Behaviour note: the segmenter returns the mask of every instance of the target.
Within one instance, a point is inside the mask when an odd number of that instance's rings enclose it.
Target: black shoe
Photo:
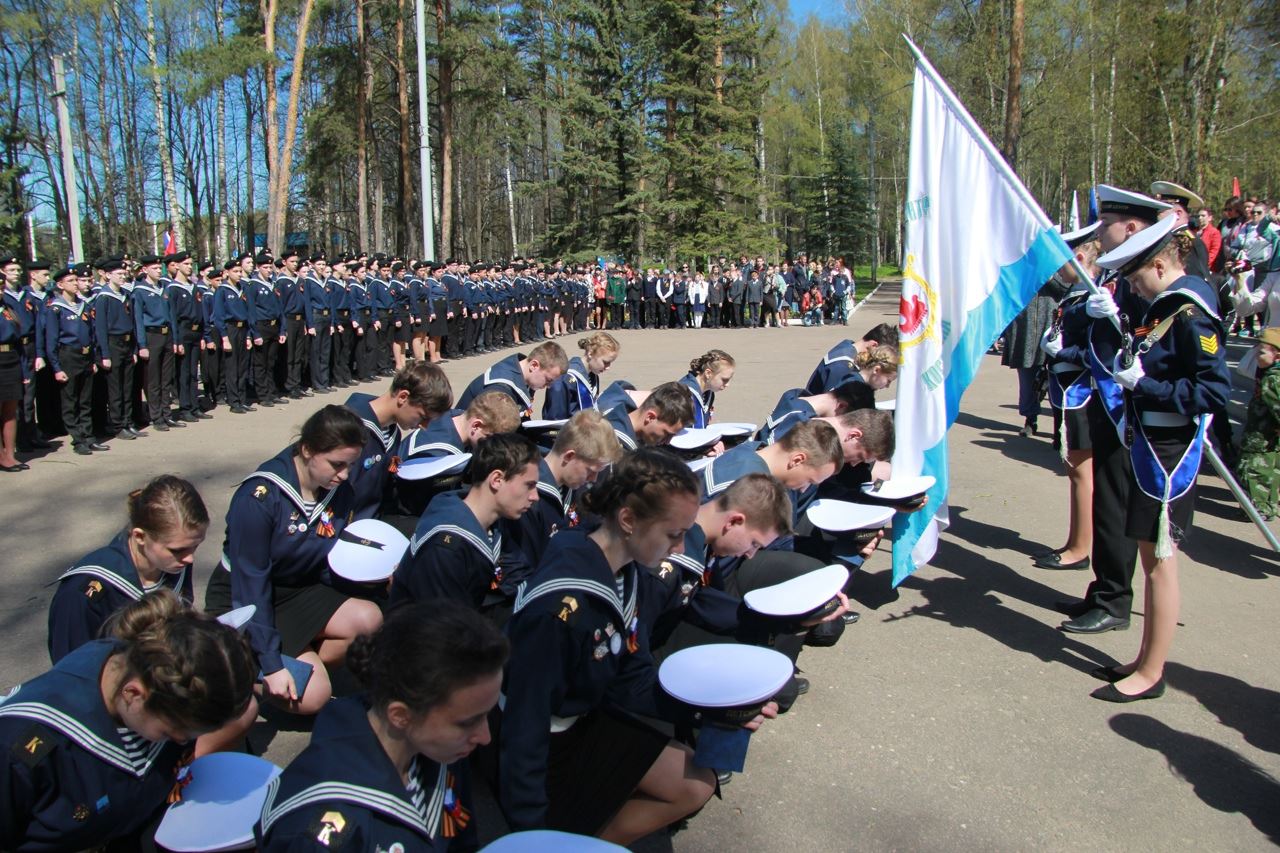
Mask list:
[[[78,455],[88,456],[93,454],[89,446],[78,444],[73,446],[73,452]]]
[[[795,688],[797,695],[804,695],[810,690],[810,681],[806,678],[797,676],[794,678]]]
[[[304,395],[299,391],[293,392],[288,395],[288,398],[294,400],[299,400],[304,399]]]
[[[1113,683],[1122,679],[1131,674],[1119,671],[1118,667],[1108,666],[1101,666],[1088,671],[1090,676],[1101,681]]]
[[[177,419],[166,419],[164,423],[167,423],[169,427],[174,428],[186,428],[187,424],[181,420]]]
[[[1033,565],[1038,568],[1056,570],[1085,570],[1090,568],[1090,559],[1088,556],[1072,562],[1066,563],[1061,562],[1061,554],[1054,554],[1039,558],[1033,560]]]
[[[1114,630],[1128,630],[1131,620],[1116,617],[1101,608],[1094,608],[1081,616],[1064,622],[1060,626],[1062,630],[1070,633],[1087,634],[1098,634]]]
[[[719,787],[724,787],[729,784],[734,774],[733,771],[724,770],[722,771],[717,771],[716,780]]]
[[[127,429],[122,429],[116,433],[113,437],[123,440],[136,440],[137,436]]]
[[[206,420],[213,419],[213,416],[203,411],[198,411],[194,413],[194,417],[199,420]]]
[[[280,404],[287,404],[290,402],[289,398],[283,395],[277,395],[276,397],[272,398],[275,403]]]
[[[166,421],[162,420],[153,423],[152,428],[160,432],[168,431],[170,428],[169,424]]]
[[[274,407],[275,403],[269,399],[258,400],[258,406],[269,407]]]
[[[301,392],[303,397],[314,397],[316,392],[315,392],[310,389],[305,389]],[[320,389],[320,393],[324,393],[324,391]]]
[[[1118,690],[1112,682],[1093,691],[1090,695],[1094,698],[1113,703],[1125,703],[1158,698],[1164,695],[1165,689],[1165,681],[1161,679],[1148,689],[1136,694],[1125,694]]]
[[[250,411],[243,406],[236,405],[238,406],[232,406],[229,411],[233,414],[246,414]]]
[[[182,412],[177,416],[176,420],[185,423],[197,423],[200,419],[195,415],[188,412]]]
[[[841,616],[845,625],[851,625],[860,620],[860,613],[853,611],[848,611]]]
[[[319,386],[313,389],[314,393],[312,396],[316,394],[326,394],[330,393],[334,390],[333,387],[327,386]]]
[[[1032,554],[1031,556],[1033,560],[1038,560],[1047,557],[1060,555],[1066,551],[1065,547],[1058,549],[1039,551]]]
[[[1052,605],[1054,610],[1067,616],[1073,619],[1078,618],[1094,608],[1087,600],[1059,600]]]
[[[135,438],[143,438],[147,437],[147,433],[144,432],[137,428],[133,427],[128,427],[123,431],[129,433]]]
[[[92,451],[106,451],[110,449],[108,445],[95,441],[88,444],[88,449]]]

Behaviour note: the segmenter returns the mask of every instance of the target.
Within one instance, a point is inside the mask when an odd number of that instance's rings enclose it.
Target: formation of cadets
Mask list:
[[[382,395],[352,393],[343,405],[324,405],[306,420],[297,439],[244,477],[230,502],[216,561],[196,579],[195,552],[211,531],[210,515],[194,485],[176,475],[159,476],[130,494],[121,532],[59,575],[49,612],[48,648],[55,667],[0,699],[1,776],[0,848],[20,850],[147,849],[168,801],[181,800],[187,762],[204,756],[248,749],[259,713],[316,715],[310,745],[286,767],[249,819],[260,850],[475,850],[474,787],[489,786],[511,831],[558,830],[623,844],[683,823],[740,769],[749,734],[790,708],[808,688],[795,663],[806,648],[832,646],[856,619],[842,590],[822,593],[827,606],[801,615],[767,616],[744,605],[745,595],[838,563],[854,571],[876,550],[881,529],[828,533],[809,523],[804,511],[818,497],[876,502],[859,489],[893,453],[893,414],[875,408],[874,395],[897,377],[896,327],[885,324],[837,346],[766,414],[757,434],[716,433],[695,449],[668,446],[687,428],[714,424],[715,395],[728,393],[737,367],[730,353],[712,349],[652,389],[601,380],[622,355],[618,340],[602,330],[584,335],[572,360],[554,340],[496,361],[457,396],[440,367],[417,359],[396,370]],[[709,643],[764,646],[784,655],[794,673],[778,694],[719,715],[678,702],[658,685],[657,665],[676,651]],[[207,843],[225,826],[198,826]],[[546,420],[532,419],[539,391]]]
[[[405,261],[381,255],[302,256],[288,250],[280,255],[244,253],[225,263],[194,260],[188,253],[106,258],[50,272],[49,263],[22,264],[14,257],[0,258],[5,312],[0,327],[0,394],[4,424],[15,418],[16,433],[0,442],[0,471],[29,468],[13,454],[49,448],[48,436],[67,432],[77,455],[105,451],[112,439],[130,440],[196,423],[221,404],[237,415],[388,375],[412,358],[433,363],[534,343],[587,329],[703,326],[739,327],[785,322],[791,304],[809,306],[807,290],[828,292],[828,316],[843,320],[845,299],[852,296],[852,279],[837,261],[822,268],[803,257],[785,271],[760,259],[712,267],[709,279],[698,273],[651,270],[644,276],[610,263],[605,271],[517,259],[505,264]]]

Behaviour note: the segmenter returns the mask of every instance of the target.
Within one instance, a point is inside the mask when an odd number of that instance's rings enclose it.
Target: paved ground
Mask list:
[[[887,554],[877,556],[857,582],[862,619],[835,649],[809,650],[800,660],[814,687],[791,712],[754,737],[747,771],[669,844],[650,841],[642,849],[689,851],[760,850],[1246,850],[1270,848],[1280,839],[1280,669],[1273,650],[1280,562],[1235,508],[1220,480],[1204,478],[1193,540],[1181,562],[1184,605],[1164,699],[1128,707],[1091,700],[1089,667],[1130,659],[1140,639],[1141,595],[1131,630],[1087,640],[1058,632],[1054,600],[1082,592],[1090,573],[1054,573],[1031,568],[1029,553],[1065,540],[1066,485],[1047,437],[1020,438],[1014,375],[991,356],[966,397],[951,437],[953,523],[934,562],[895,591],[889,588]],[[239,418],[219,410],[214,420],[81,459],[62,447],[21,474],[3,475],[8,507],[0,533],[9,584],[0,608],[0,681],[12,683],[45,669],[46,584],[75,558],[107,540],[123,521],[123,494],[158,472],[178,472],[198,483],[216,522],[198,557],[200,589],[220,550],[224,512],[236,481],[287,443],[308,413],[337,394]],[[624,351],[613,372],[642,386],[680,376],[686,361],[710,347],[724,347],[738,359],[738,377],[716,403],[721,419],[760,421],[784,389],[803,383],[820,354],[848,332],[858,332],[896,313],[896,291],[886,287],[853,316],[850,328],[620,333]],[[472,358],[445,366],[457,390],[488,364]],[[283,762],[304,743],[304,734],[281,733],[268,755]]]

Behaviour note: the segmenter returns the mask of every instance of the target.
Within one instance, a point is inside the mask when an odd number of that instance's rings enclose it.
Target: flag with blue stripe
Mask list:
[[[931,475],[936,480],[921,511],[895,515],[893,535],[893,582],[895,586],[935,555],[939,533],[948,523],[947,497],[949,485],[946,434],[957,416],[962,395],[975,376],[988,348],[1055,272],[1072,258],[1071,252],[1043,211],[926,58],[908,41],[917,59],[914,79],[903,286],[899,322],[901,358],[895,416],[897,432],[892,476]]]

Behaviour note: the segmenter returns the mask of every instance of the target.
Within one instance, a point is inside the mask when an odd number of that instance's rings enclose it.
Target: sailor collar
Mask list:
[[[483,385],[502,385],[510,387],[522,404],[522,408],[527,409],[533,406],[532,393],[525,384],[520,366],[521,356],[515,355],[507,358],[488,368],[483,375]],[[517,382],[508,376],[495,375],[495,370],[505,372],[510,372],[514,370],[514,375],[520,378]]]
[[[823,358],[823,364],[830,365],[839,362],[853,363],[856,349],[850,341],[844,341],[832,348]],[[846,349],[852,352],[846,353]]]
[[[755,441],[746,441],[734,448],[705,467],[702,472],[706,499],[713,497],[726,489],[741,476],[758,471],[768,473],[768,467],[755,452],[763,444]],[[755,461],[750,464],[738,464],[736,460],[748,457]],[[722,472],[729,471],[728,476],[722,479],[715,474],[718,467]],[[734,463],[727,465],[717,465],[726,460]]]
[[[498,562],[502,548],[502,537],[497,524],[492,531],[484,529],[464,501],[461,492],[446,492],[434,497],[419,522],[418,527],[410,541],[410,551],[415,557],[422,545],[438,534],[457,535],[471,545],[495,566]]]
[[[513,616],[538,598],[567,591],[578,591],[595,597],[613,610],[624,625],[631,625],[637,611],[637,565],[629,562],[619,573],[624,579],[625,599],[618,595],[615,576],[601,550],[586,534],[575,531],[564,531],[553,540],[559,544],[562,539],[565,553],[554,563],[544,560],[543,566],[551,566],[550,577],[531,586],[528,580],[520,584],[514,604]],[[564,571],[574,571],[574,576],[556,575]]]
[[[125,572],[95,564],[74,566],[60,575],[55,583],[59,583],[68,578],[78,576],[92,576],[108,583],[135,601],[141,599],[146,592],[135,568],[130,571]],[[127,532],[120,532],[105,549],[117,552],[119,556],[119,565],[133,567],[133,562],[127,546]],[[181,589],[185,583],[188,568],[184,567],[177,575],[162,574],[160,585],[176,590]]]
[[[404,459],[412,459],[431,451],[441,451],[443,455],[459,455],[465,452],[462,439],[454,425],[453,419],[465,410],[454,408],[426,426],[417,428],[409,433],[405,446],[406,452],[402,454]]]
[[[1171,298],[1185,299],[1193,303],[1212,319],[1220,322],[1220,318],[1215,307],[1211,306],[1202,294],[1191,285],[1199,279],[1190,276],[1184,275],[1153,299],[1146,313],[1150,317],[1157,304]]]
[[[567,515],[572,502],[566,494],[560,487],[544,456],[539,461],[539,479],[536,487],[540,494],[540,499],[550,499],[558,506],[563,514]]]
[[[184,283],[174,279],[169,279],[166,288],[173,286],[175,286],[188,293],[193,293],[193,285],[189,283]]]
[[[119,300],[122,304],[126,302],[126,297],[124,293],[115,291],[114,289],[108,286],[109,287],[103,287],[94,294],[95,298],[99,296],[107,296]]]
[[[278,776],[270,783],[261,814],[261,827],[264,837],[272,825],[284,815],[319,802],[345,801],[373,811],[402,824],[429,839],[437,838],[448,791],[448,767],[438,764],[433,788],[429,776],[432,762],[424,757],[418,757],[418,778],[427,797],[425,808],[425,821],[410,799],[407,788],[369,726],[365,703],[358,697],[332,701],[317,721],[314,742],[323,742],[328,749],[325,758],[328,766],[340,766],[354,781],[319,781],[277,802],[282,777]],[[309,758],[305,752],[299,757],[305,764]]]
[[[352,394],[346,402],[346,407],[356,414],[369,431],[380,441],[385,451],[389,452],[396,441],[396,427],[394,421],[385,428],[381,426],[372,408],[371,403],[374,397],[367,394]]]
[[[63,296],[60,295],[53,299],[51,305],[54,307],[63,307],[77,316],[81,315],[87,306],[87,301],[82,299],[73,304],[67,302]]]
[[[59,661],[41,680],[48,679],[53,683],[21,686],[0,701],[0,717],[15,717],[29,719],[55,730],[100,760],[135,778],[144,778],[168,741],[142,742],[145,746],[141,750],[126,743],[103,703],[98,683],[104,663],[119,646],[114,640],[95,640],[78,648]],[[41,700],[53,698],[57,705]]]
[[[309,524],[314,523],[324,512],[330,502],[340,487],[328,490],[309,512],[301,493],[292,459],[292,446],[266,462],[258,469],[239,482],[243,484],[254,479],[264,479],[274,484],[286,498],[292,502],[300,512],[306,515]]]

